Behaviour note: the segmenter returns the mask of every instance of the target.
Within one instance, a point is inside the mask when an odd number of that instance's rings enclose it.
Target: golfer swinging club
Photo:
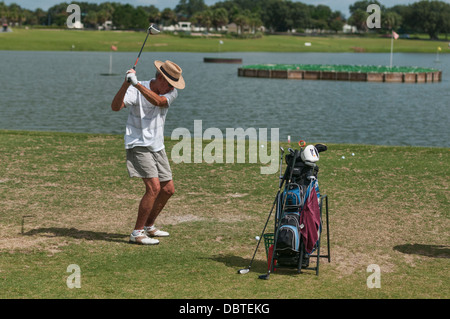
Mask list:
[[[178,95],[177,89],[184,89],[185,85],[181,68],[176,64],[170,61],[155,61],[156,73],[155,78],[149,81],[138,81],[134,69],[128,70],[124,82],[112,101],[111,107],[113,111],[119,111],[125,107],[129,107],[129,112],[124,139],[127,158],[127,167],[129,176],[142,178],[146,188],[146,192],[140,202],[135,226],[130,238],[131,243],[150,245],[158,244],[159,240],[152,237],[167,237],[170,233],[157,229],[154,225],[156,219],[169,199],[174,193],[174,186],[171,170],[164,146],[164,128],[165,118],[168,110]]]

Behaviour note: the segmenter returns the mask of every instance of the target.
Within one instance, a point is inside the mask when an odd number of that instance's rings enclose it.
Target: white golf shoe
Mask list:
[[[169,233],[168,232],[157,229],[155,226],[150,226],[152,227],[144,227],[144,234],[150,237],[168,237],[169,235]]]
[[[136,236],[132,233],[130,236],[129,242],[131,243],[145,245],[155,245],[159,244],[159,240],[148,237],[145,233],[144,230],[141,230]]]

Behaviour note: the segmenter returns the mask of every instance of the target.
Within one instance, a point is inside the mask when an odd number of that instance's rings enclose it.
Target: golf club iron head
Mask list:
[[[160,33],[160,31],[158,27],[154,24],[153,24],[148,28],[148,32],[153,35]]]

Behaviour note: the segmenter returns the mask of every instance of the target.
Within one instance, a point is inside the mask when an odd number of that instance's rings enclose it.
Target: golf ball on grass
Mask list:
[[[259,241],[260,239],[259,235],[258,237],[257,235],[255,238],[256,241]]]

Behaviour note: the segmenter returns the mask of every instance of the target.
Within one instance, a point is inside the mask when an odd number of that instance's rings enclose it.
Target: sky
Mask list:
[[[100,3],[109,1],[110,2],[128,3],[134,6],[145,5],[153,5],[160,10],[167,8],[174,9],[179,2],[179,0],[80,0],[85,2]],[[6,4],[17,3],[23,8],[33,10],[40,8],[47,11],[51,6],[64,2],[71,3],[71,0],[0,0]],[[358,0],[290,0],[296,2],[298,1],[307,4],[317,5],[321,4],[329,6],[334,11],[339,11],[344,14],[348,19],[349,15],[349,6]],[[377,0],[383,5],[388,8],[398,4],[405,5],[420,1],[421,0]],[[209,6],[222,0],[204,0],[205,4]],[[440,0],[445,2],[450,3],[450,0]]]

